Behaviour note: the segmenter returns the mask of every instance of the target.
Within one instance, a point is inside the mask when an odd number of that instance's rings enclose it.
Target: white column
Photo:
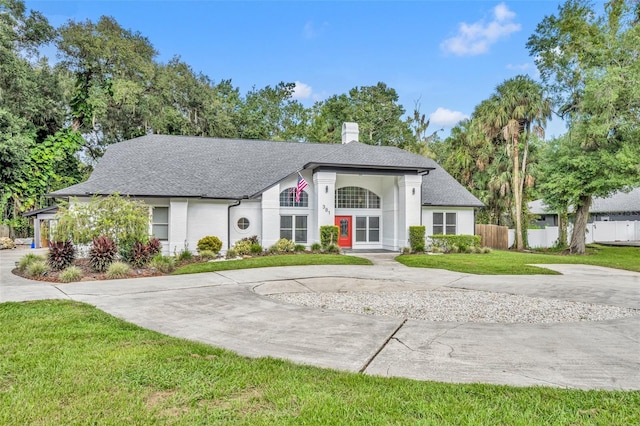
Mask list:
[[[409,226],[420,226],[421,212],[421,193],[422,177],[418,175],[406,175],[398,178],[399,200],[398,229],[398,243],[400,247],[409,246]]]
[[[174,252],[178,253],[184,249],[185,241],[187,240],[188,218],[188,200],[184,199],[170,199],[169,218],[169,253],[171,256]],[[194,248],[190,246],[190,250],[194,250]]]
[[[336,172],[316,172],[313,176],[313,180],[315,189],[316,201],[315,206],[316,222],[317,226],[310,235],[312,236],[310,240],[319,242],[320,238],[319,233],[320,226],[334,225],[335,211],[335,194]]]

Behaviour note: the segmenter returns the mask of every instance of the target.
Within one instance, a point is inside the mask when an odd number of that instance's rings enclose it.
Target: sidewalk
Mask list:
[[[603,268],[575,265],[546,265],[565,274],[557,276],[477,276],[438,270],[408,268],[392,260],[392,254],[374,254],[375,266],[317,266],[252,269],[190,275],[87,282],[54,285],[22,279],[11,274],[14,263],[24,252],[2,250],[0,254],[0,302],[56,298],[63,298],[86,302],[116,316],[153,330],[226,348],[248,356],[270,356],[318,366],[378,375],[450,382],[480,382],[520,386],[541,385],[587,389],[640,389],[640,316],[610,321],[551,324],[500,324],[432,322],[368,316],[296,306],[278,302],[256,293],[263,284],[293,286],[307,278],[340,290],[366,285],[371,292],[404,288],[424,289],[446,287],[510,293],[614,305],[640,309],[640,274]]]

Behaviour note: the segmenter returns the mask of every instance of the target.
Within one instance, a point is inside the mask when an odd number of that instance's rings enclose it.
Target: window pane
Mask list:
[[[240,218],[237,223],[238,228],[242,230],[246,230],[249,226],[250,223],[248,219],[246,218]]]
[[[298,243],[306,243],[307,241],[307,230],[305,229],[296,229],[295,234],[295,242]]]
[[[443,234],[443,226],[441,225],[434,225],[433,228],[433,234],[436,235]]]
[[[306,191],[302,191],[300,195],[300,201],[296,202],[296,187],[291,187],[284,190],[280,193],[280,207],[308,207],[308,195]]]
[[[446,234],[450,234],[451,235],[456,234],[456,228],[455,226],[451,226],[447,225],[446,228]]]
[[[369,227],[372,228],[378,229],[379,227],[379,219],[381,218],[377,217],[373,216],[374,217],[369,217]]]
[[[168,207],[154,207],[153,210],[153,223],[168,224]]]
[[[449,225],[455,225],[456,223],[456,213],[446,213],[446,224]]]
[[[280,219],[280,228],[283,229],[285,228],[290,229],[292,228],[292,216],[281,216]]]
[[[358,242],[366,242],[366,229],[357,229],[355,235],[357,243]]]
[[[281,229],[280,234],[280,239],[285,238],[289,240],[292,240],[292,230],[290,229]]]
[[[356,229],[365,229],[366,227],[366,217],[356,217]]]
[[[302,228],[306,229],[307,227],[307,216],[295,216],[295,219],[296,229],[300,229]]]
[[[433,219],[434,229],[435,231],[435,225],[442,225],[444,222],[443,213],[435,213],[434,211],[433,215]]]
[[[369,241],[372,242],[379,242],[379,230],[375,229],[370,229],[369,234]]]
[[[168,240],[168,225],[156,224],[155,223],[152,227],[152,234],[157,238],[161,240]]]

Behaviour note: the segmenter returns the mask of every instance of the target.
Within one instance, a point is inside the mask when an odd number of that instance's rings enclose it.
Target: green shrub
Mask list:
[[[105,276],[109,279],[119,279],[127,277],[130,270],[130,266],[125,263],[117,261],[111,264],[108,268]]]
[[[250,254],[252,245],[251,241],[250,241],[246,239],[245,239],[237,241],[234,245],[233,248],[237,254],[241,256]]]
[[[411,251],[412,251],[410,247],[403,247],[402,249],[402,253],[406,255],[411,253]]]
[[[45,257],[41,255],[37,255],[33,253],[28,253],[19,260],[18,265],[18,269],[21,271],[25,271],[30,264],[37,261],[43,262],[47,262]]]
[[[103,235],[93,239],[91,248],[89,250],[89,263],[93,270],[100,272],[104,272],[115,259],[118,252],[116,245],[111,239]]]
[[[330,244],[325,248],[325,252],[327,253],[338,254],[340,253],[340,248],[338,245],[334,244]]]
[[[296,244],[294,247],[294,251],[297,252],[302,252],[306,251],[306,247],[304,245],[300,244]]]
[[[217,255],[214,251],[208,250],[201,250],[203,251],[199,251],[199,257],[204,260],[208,260],[213,259],[217,257]]]
[[[203,251],[211,251],[215,254],[219,253],[222,247],[222,241],[216,236],[205,236],[198,241],[197,245],[197,249],[199,253]]]
[[[232,259],[238,257],[238,253],[232,248],[231,248],[227,250],[226,254],[226,258],[228,259]]]
[[[64,283],[75,282],[73,281],[78,281],[82,278],[83,274],[82,270],[76,266],[69,266],[61,272],[59,276],[59,280]]]
[[[27,266],[26,271],[29,277],[33,277],[42,276],[49,271],[48,264],[43,261],[36,260],[32,262]]]
[[[409,239],[410,247],[413,252],[424,252],[425,248],[425,236],[426,232],[425,230],[425,226],[409,226]]]
[[[264,250],[262,246],[258,243],[253,243],[252,245],[251,243],[250,250],[251,254],[255,254],[257,255],[262,254]]]
[[[461,249],[460,248],[457,244],[452,244],[449,248],[449,252],[454,254],[459,253]]]
[[[339,230],[338,226],[334,225],[326,225],[320,227],[320,238],[322,247],[325,248],[333,244],[337,244],[338,238]]]
[[[181,251],[180,251],[176,257],[178,261],[183,262],[187,261],[191,261],[193,258],[193,253],[186,247]]]
[[[470,251],[471,247],[478,248],[480,247],[481,237],[478,235],[446,235],[439,234],[428,237],[431,239],[432,251],[437,247],[440,250],[445,253],[451,252],[454,245],[457,246],[457,252],[465,253]]]
[[[323,246],[319,243],[313,243],[310,248],[312,252],[317,252],[321,251],[322,247]]]
[[[280,238],[270,249],[270,251],[276,253],[282,253],[293,252],[295,249],[295,243],[292,241],[284,238]]]
[[[71,241],[51,241],[49,244],[49,249],[47,262],[53,270],[62,270],[71,265],[75,258],[76,252],[74,245]]]
[[[149,265],[151,268],[155,268],[158,271],[162,273],[168,273],[172,272],[175,268],[175,260],[173,257],[160,255],[156,255],[150,262]]]
[[[480,252],[483,254],[490,254],[492,251],[492,249],[488,247],[483,247]]]
[[[123,197],[117,194],[109,196],[94,196],[89,203],[80,203],[73,199],[67,204],[61,204],[56,216],[57,224],[53,231],[54,239],[58,241],[72,240],[77,244],[88,244],[95,238],[104,235],[108,237],[120,247],[123,240],[147,242],[149,230],[149,208],[144,202]]]

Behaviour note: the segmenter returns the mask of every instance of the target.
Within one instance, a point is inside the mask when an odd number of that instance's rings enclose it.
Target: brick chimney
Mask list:
[[[357,123],[349,122],[344,122],[342,128],[342,145],[353,141],[359,142],[359,129]]]

